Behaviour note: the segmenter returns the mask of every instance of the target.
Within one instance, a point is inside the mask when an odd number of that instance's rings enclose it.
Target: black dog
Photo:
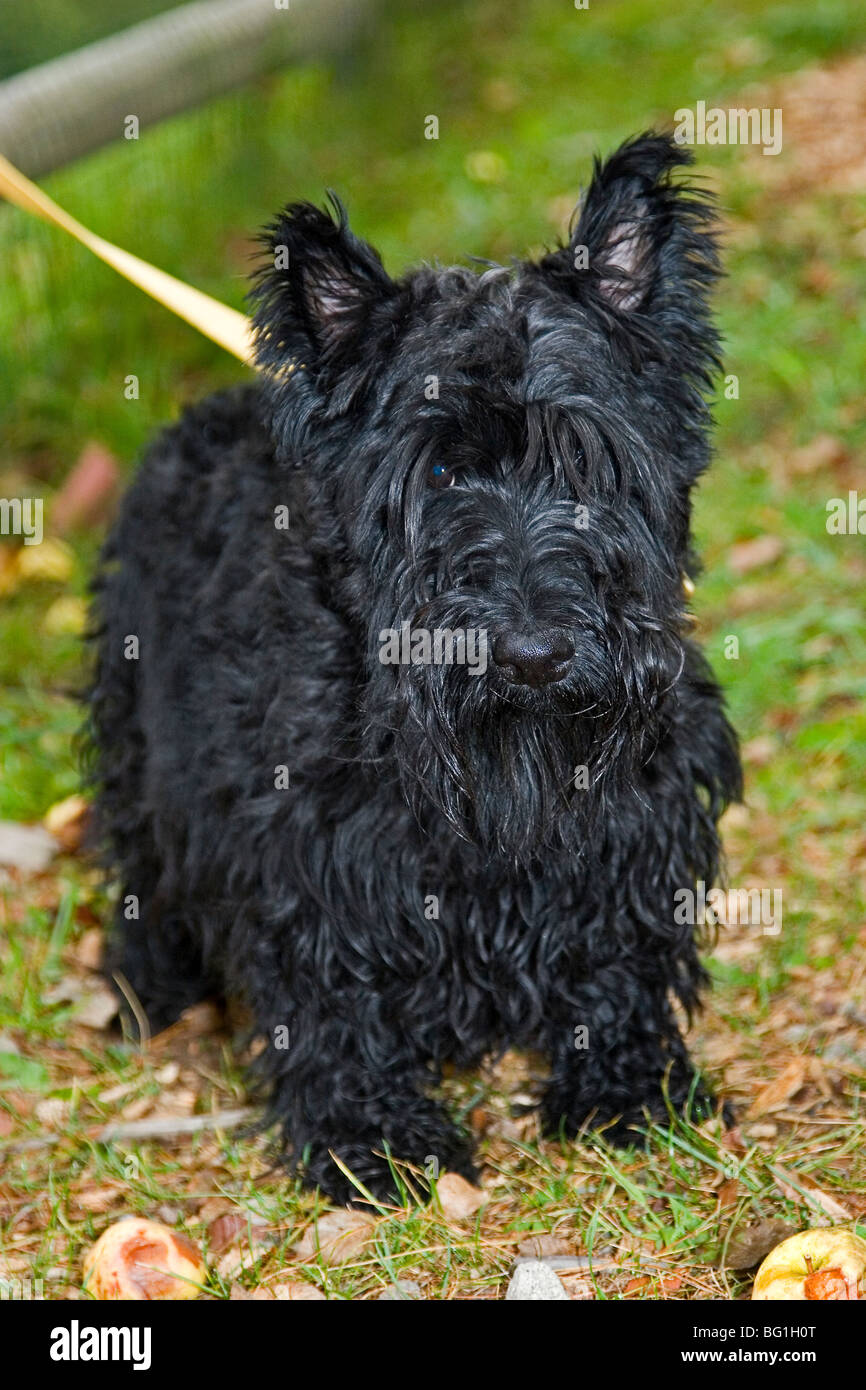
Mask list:
[[[268,259],[254,290],[262,384],[217,396],[188,412],[150,450],[109,543],[97,594],[98,666],[91,702],[99,819],[121,887],[113,959],[157,1030],[210,991],[243,999],[265,1044],[256,1063],[293,1159],[306,1178],[341,1200],[354,1195],[331,1150],[378,1196],[395,1191],[387,1156],[472,1173],[469,1144],[429,1092],[447,1058],[464,1067],[510,1044],[544,1051],[552,1066],[542,1112],[547,1132],[572,1136],[588,1122],[629,1143],[635,1122],[710,1099],[696,1078],[677,1025],[673,1000],[692,1011],[704,982],[693,927],[676,920],[674,893],[718,874],[717,818],[741,785],[736,743],[705,661],[685,632],[691,489],[709,460],[706,390],[719,364],[706,299],[719,269],[709,200],[672,176],[690,158],[666,136],[639,136],[596,169],[568,246],[513,267],[419,269],[394,282],[345,222],[304,203],[287,208],[267,232]]]

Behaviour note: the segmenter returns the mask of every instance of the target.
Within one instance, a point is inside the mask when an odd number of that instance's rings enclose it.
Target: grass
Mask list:
[[[729,814],[726,836],[733,884],[782,887],[785,917],[778,936],[724,930],[710,963],[718,986],[693,1038],[696,1050],[745,1116],[764,1085],[799,1059],[803,1084],[766,1111],[747,1117],[727,1145],[714,1125],[654,1130],[644,1153],[540,1143],[521,1097],[537,1083],[510,1058],[480,1078],[450,1078],[445,1088],[481,1137],[487,1206],[462,1222],[436,1206],[378,1215],[369,1245],[340,1266],[291,1252],[324,1207],[270,1170],[263,1141],[217,1130],[176,1141],[105,1145],[93,1136],[108,1120],[217,1111],[243,1104],[242,1075],[226,1034],[182,1030],[145,1053],[79,1022],[62,982],[88,979],[85,945],[105,915],[104,893],[83,861],[68,856],[51,875],[4,878],[0,1053],[0,1264],[45,1278],[48,1296],[65,1297],[78,1286],[81,1252],[115,1214],[163,1212],[202,1239],[219,1210],[242,1210],[267,1222],[252,1264],[228,1274],[214,1255],[211,1290],[219,1298],[290,1276],[337,1298],[375,1297],[399,1278],[415,1280],[428,1298],[497,1297],[520,1242],[544,1232],[585,1265],[566,1277],[581,1297],[734,1298],[749,1288],[746,1273],[725,1266],[724,1251],[755,1221],[811,1224],[839,1203],[853,1221],[866,1215],[863,1080],[866,714],[866,635],[861,614],[866,565],[862,537],[827,534],[826,501],[857,486],[856,461],[866,435],[863,194],[842,194],[806,168],[795,141],[775,160],[741,149],[699,149],[700,167],[718,189],[728,225],[727,278],[719,298],[728,372],[738,376],[739,396],[716,401],[718,462],[700,492],[695,522],[706,566],[695,601],[699,627],[746,747],[747,805]],[[345,195],[355,228],[379,246],[392,272],[419,258],[505,257],[539,249],[562,232],[593,153],[699,99],[727,105],[753,84],[769,84],[786,120],[797,117],[790,75],[866,47],[866,13],[855,1],[695,3],[664,15],[646,0],[620,0],[583,12],[540,0],[513,7],[480,0],[473,6],[394,4],[363,49],[337,63],[292,71],[115,146],[45,181],[49,192],[95,230],[241,308],[252,231],[288,198],[321,198],[326,185]],[[0,214],[2,434],[0,494],[52,498],[87,442],[97,440],[128,469],[154,426],[196,395],[243,376],[242,369],[55,232],[7,208]],[[99,536],[89,532],[68,537],[52,575],[17,579],[0,551],[0,818],[33,822],[77,787],[72,691],[83,679],[78,624]],[[776,536],[777,553],[743,572],[743,542]],[[423,139],[425,116],[439,115],[439,140]],[[139,377],[138,400],[123,396],[128,374]]]

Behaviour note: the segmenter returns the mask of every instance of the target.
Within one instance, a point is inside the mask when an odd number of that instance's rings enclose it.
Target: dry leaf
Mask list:
[[[106,984],[98,982],[83,993],[76,1005],[73,1017],[76,1023],[95,1030],[105,1030],[118,1012],[118,1000],[113,990]]]
[[[264,1240],[257,1240],[254,1235],[253,1243],[235,1244],[220,1258],[216,1266],[217,1272],[222,1279],[231,1280],[241,1273],[256,1266],[262,1258],[272,1247],[270,1243]]]
[[[207,1229],[208,1247],[213,1253],[220,1254],[247,1235],[250,1228],[250,1222],[247,1214],[236,1210],[220,1214],[210,1223]]]
[[[65,853],[73,853],[79,849],[86,829],[90,810],[88,802],[80,795],[76,794],[68,797],[50,807],[44,818],[44,827],[58,842]]]
[[[735,1125],[723,1133],[721,1140],[721,1146],[733,1153],[743,1155],[747,1152],[747,1148],[740,1130],[739,1125]]]
[[[133,1082],[120,1083],[99,1093],[98,1100],[101,1105],[113,1105],[118,1101],[123,1099],[137,1088],[138,1082],[132,1081]]]
[[[747,1111],[746,1118],[752,1119],[778,1108],[795,1095],[804,1085],[808,1072],[808,1059],[795,1056],[775,1079],[761,1090]]]
[[[734,545],[728,553],[728,565],[735,575],[741,576],[753,570],[774,563],[783,554],[783,542],[779,537],[767,534]]]
[[[58,1098],[47,1098],[38,1102],[35,1108],[36,1117],[40,1123],[48,1129],[53,1130],[63,1129],[66,1125],[71,1111],[71,1102]]]
[[[402,1301],[423,1300],[424,1296],[421,1287],[417,1281],[405,1278],[401,1278],[393,1282],[378,1295],[376,1301]]]
[[[778,1134],[778,1126],[774,1123],[760,1123],[750,1125],[747,1132],[749,1139],[754,1140],[771,1140],[776,1138]]]
[[[112,454],[97,443],[87,443],[54,501],[51,516],[53,528],[60,534],[78,527],[94,525],[106,519],[110,512],[120,479],[120,470]]]
[[[150,1096],[144,1096],[132,1101],[122,1109],[121,1113],[122,1117],[125,1122],[133,1122],[142,1118],[146,1115],[150,1113],[154,1105],[154,1097]]]
[[[197,1212],[197,1219],[204,1225],[209,1225],[218,1217],[234,1212],[234,1208],[227,1198],[220,1196],[211,1196],[200,1205]]]
[[[43,1002],[50,1005],[61,1003],[74,1003],[81,999],[85,991],[85,980],[78,974],[66,974],[58,981],[43,993]]]
[[[295,1253],[302,1259],[314,1258],[327,1265],[335,1265],[348,1262],[360,1253],[372,1237],[373,1217],[365,1212],[344,1210],[327,1213],[308,1229],[299,1243],[294,1246]]]
[[[197,1036],[206,1035],[218,1030],[223,1021],[222,1011],[217,1005],[209,1001],[205,1001],[191,1006],[182,1012],[179,1022],[172,1026],[179,1029],[187,1036]]]
[[[251,1295],[253,1300],[304,1301],[326,1301],[326,1295],[319,1289],[310,1283],[294,1280],[286,1282],[279,1282],[258,1287]]]
[[[81,967],[96,972],[102,968],[104,953],[104,937],[101,929],[95,927],[89,929],[84,932],[74,948],[75,959]]]
[[[778,753],[778,743],[776,739],[768,735],[760,735],[750,740],[742,746],[741,752],[744,762],[755,767],[764,766],[772,762]]]
[[[746,1270],[756,1265],[782,1241],[793,1233],[795,1228],[783,1220],[776,1218],[771,1218],[753,1224],[737,1231],[728,1244],[723,1263],[724,1267],[735,1270]]]
[[[155,1113],[155,1118],[166,1117],[190,1116],[194,1113],[198,1097],[197,1092],[191,1089],[178,1089],[169,1092],[162,1097],[160,1107]]]
[[[731,1179],[722,1183],[718,1192],[718,1202],[720,1207],[724,1207],[736,1204],[743,1189],[739,1181],[735,1179]]]
[[[216,1268],[223,1278],[232,1279],[244,1270],[254,1267],[261,1259],[263,1254],[273,1248],[273,1241],[266,1218],[237,1208],[216,1217],[208,1228],[209,1249],[216,1254],[223,1252]]]
[[[436,1194],[442,1211],[447,1220],[456,1221],[465,1220],[474,1215],[487,1199],[487,1195],[480,1189],[471,1184],[459,1174],[447,1172],[440,1176],[436,1185]]]
[[[853,1213],[835,1198],[821,1189],[803,1174],[791,1174],[779,1165],[768,1164],[768,1169],[772,1174],[778,1188],[787,1199],[798,1204],[806,1203],[835,1220],[848,1221],[853,1219]]]
[[[629,1279],[622,1290],[625,1297],[629,1297],[649,1289],[652,1285],[652,1280],[647,1276],[640,1276]]]
[[[792,473],[799,475],[811,474],[825,468],[832,467],[847,458],[847,448],[840,438],[829,434],[823,433],[817,435],[805,445],[793,451],[789,460],[789,466]]]
[[[560,1274],[560,1279],[570,1298],[575,1301],[593,1301],[596,1296],[592,1282],[585,1276]]]
[[[75,1194],[74,1200],[83,1211],[96,1214],[107,1212],[120,1197],[120,1190],[117,1186],[88,1187]]]

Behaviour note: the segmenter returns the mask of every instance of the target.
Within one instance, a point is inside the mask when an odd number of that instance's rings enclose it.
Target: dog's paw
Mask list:
[[[385,1146],[382,1140],[339,1142],[308,1147],[300,1171],[305,1184],[319,1188],[340,1205],[369,1206],[365,1192],[382,1204],[403,1206],[417,1197],[423,1202],[429,1197],[431,1180],[446,1171],[456,1172],[474,1184],[478,1177],[469,1147],[458,1132],[454,1130],[429,1135],[422,1143],[392,1140]]]
[[[691,1082],[667,1091],[660,1086],[639,1103],[624,1104],[598,1098],[591,1107],[586,1101],[576,1104],[572,1098],[556,1095],[546,1096],[541,1113],[541,1129],[545,1137],[574,1139],[580,1135],[599,1133],[607,1143],[617,1148],[641,1148],[646,1145],[648,1128],[653,1124],[664,1126],[669,1125],[673,1114],[693,1124],[699,1124],[717,1114],[720,1105],[712,1092],[702,1083]],[[723,1123],[727,1129],[731,1126],[733,1115],[731,1107],[725,1104],[721,1111]]]

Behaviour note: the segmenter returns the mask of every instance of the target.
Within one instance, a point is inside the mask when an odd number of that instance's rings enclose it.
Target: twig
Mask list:
[[[83,1137],[95,1143],[111,1143],[160,1137],[173,1137],[192,1134],[208,1129],[221,1129],[236,1128],[251,1119],[256,1112],[251,1106],[193,1116],[155,1116],[137,1121],[113,1123],[94,1129],[86,1130]],[[68,1137],[64,1132],[52,1135],[43,1135],[19,1142],[0,1146],[0,1156],[31,1151],[58,1144]]]

